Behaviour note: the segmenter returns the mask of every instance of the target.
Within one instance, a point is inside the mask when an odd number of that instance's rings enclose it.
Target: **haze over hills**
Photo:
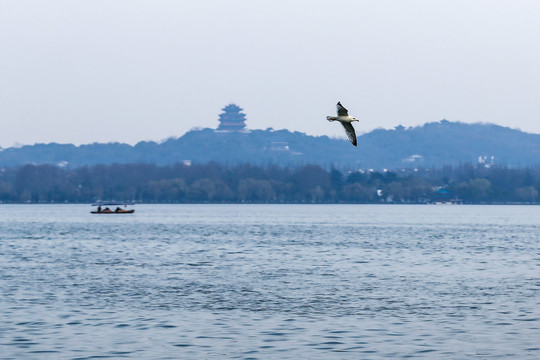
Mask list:
[[[468,124],[443,120],[412,128],[399,127],[391,130],[380,129],[358,136],[358,147],[353,147],[346,139],[333,139],[326,136],[310,136],[303,133],[284,130],[218,131],[211,129],[193,130],[178,138],[170,139],[160,143],[144,141],[133,146],[119,143],[97,143],[79,146],[53,143],[31,145],[0,150],[0,166],[8,167],[26,164],[54,164],[62,166],[79,167],[88,165],[122,163],[150,163],[165,165],[187,161],[198,163],[215,162],[229,164],[240,163],[290,165],[318,164],[327,167],[388,169],[423,166],[429,167],[470,162],[476,163],[480,156],[488,163],[493,163],[509,166],[521,166],[536,165],[540,163],[540,135],[491,124]]]

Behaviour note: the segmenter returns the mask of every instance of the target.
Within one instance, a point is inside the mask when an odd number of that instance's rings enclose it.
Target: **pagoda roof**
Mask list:
[[[218,130],[240,130],[245,127],[246,115],[240,111],[244,110],[237,105],[233,103],[226,105],[222,110],[225,111],[219,115],[219,123]]]

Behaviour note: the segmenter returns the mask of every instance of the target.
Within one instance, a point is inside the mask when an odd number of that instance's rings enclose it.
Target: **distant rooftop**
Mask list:
[[[217,129],[219,131],[239,131],[243,130],[246,126],[245,122],[246,120],[246,115],[240,111],[244,110],[235,104],[231,103],[223,108],[223,112],[219,116],[219,121],[220,123]]]

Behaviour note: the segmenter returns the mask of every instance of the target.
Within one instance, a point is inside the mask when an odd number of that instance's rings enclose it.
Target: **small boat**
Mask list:
[[[96,210],[91,211],[92,214],[131,214],[136,211],[133,209],[128,209],[127,206],[132,206],[135,204],[132,202],[115,202],[109,201],[111,202],[97,202],[92,204],[92,206],[97,206]],[[114,210],[110,207],[113,207],[116,206]],[[123,206],[124,208],[119,207]]]

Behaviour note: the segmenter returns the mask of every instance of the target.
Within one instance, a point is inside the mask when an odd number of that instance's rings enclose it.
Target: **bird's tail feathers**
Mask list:
[[[337,119],[337,117],[328,116],[326,117],[328,121],[336,121]]]

